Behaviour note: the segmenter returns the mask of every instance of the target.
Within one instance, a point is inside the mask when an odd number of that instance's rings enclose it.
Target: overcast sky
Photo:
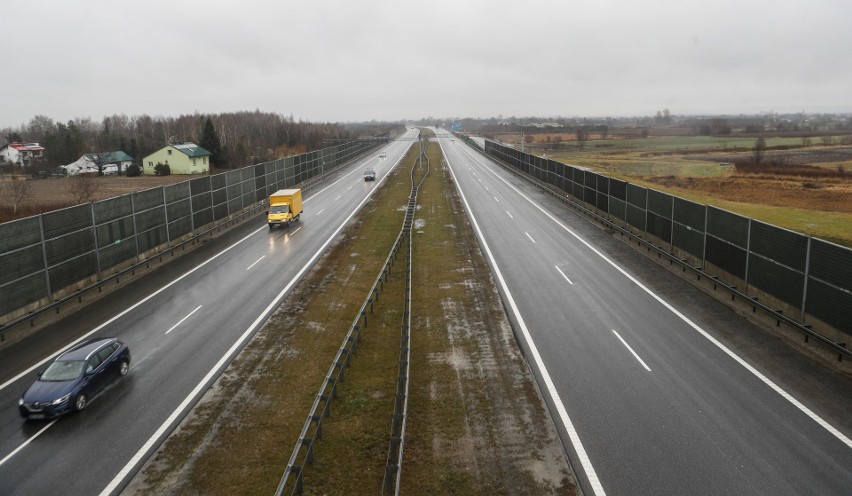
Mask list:
[[[58,121],[89,117],[98,121],[110,114],[173,116],[259,109],[309,121],[349,122],[416,119],[428,117],[586,116],[590,117],[652,115],[666,107],[674,114],[747,114],[763,112],[852,112],[852,0],[517,0],[436,0],[422,1],[338,0],[141,1],[41,0],[5,2],[0,14],[4,64],[0,76],[0,127],[16,127],[41,114]]]

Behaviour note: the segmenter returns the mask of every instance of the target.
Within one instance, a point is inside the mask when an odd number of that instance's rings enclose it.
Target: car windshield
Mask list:
[[[284,204],[286,205],[281,205],[271,206],[270,209],[270,213],[276,214],[283,213],[289,213],[289,204]]]
[[[44,372],[39,379],[45,381],[66,381],[75,379],[81,376],[86,361],[78,360],[73,361],[57,361],[51,364]]]

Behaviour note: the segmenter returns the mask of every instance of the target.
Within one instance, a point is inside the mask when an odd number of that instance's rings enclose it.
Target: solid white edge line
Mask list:
[[[93,329],[89,332],[81,336],[12,378],[1,384],[0,385],[0,390],[4,389],[21,378],[33,371],[71,347],[75,344],[89,337],[136,308],[159,294],[189,275],[198,270],[251,237],[267,228],[268,227],[264,226],[248,234],[205,261],[181,275],[164,286]],[[305,204],[306,203],[332,186],[346,178],[351,172],[304,200]]]
[[[57,419],[55,419],[41,429],[35,434],[19,446],[0,461],[0,466],[1,466],[38,437],[49,428],[56,423]]]
[[[461,197],[465,205],[469,217],[477,233],[482,246],[490,261],[498,281],[503,290],[512,312],[516,318],[524,339],[529,347],[531,355],[538,368],[545,383],[546,390],[557,410],[560,419],[568,435],[594,493],[600,496],[605,496],[605,492],[575,428],[560,397],[520,312],[498,266],[458,181],[455,175],[448,156],[444,154],[452,176]]]
[[[74,345],[102,329],[178,282],[195,271],[206,265],[252,236],[266,229],[266,225],[250,233],[202,263],[173,280],[164,286],[93,329],[67,345],[0,385],[0,391],[41,366],[45,363]],[[318,195],[342,181],[355,172],[353,170],[305,199],[304,203],[308,202]],[[52,422],[34,436],[26,441],[3,459],[3,463],[17,453],[45,430],[53,424]],[[289,234],[295,234],[301,227]],[[371,191],[367,198],[373,193]]]
[[[378,188],[373,188],[357,206],[350,213],[339,226],[309,260],[244,332],[240,337],[212,368],[181,403],[104,489],[99,496],[107,496],[117,489],[120,484],[153,447],[166,432],[173,428],[172,425],[176,420],[184,415],[184,411],[207,386],[210,381],[215,377],[219,369],[229,362],[247,339],[251,336],[258,325],[265,321],[267,317],[305,273],[351,219],[370,198]],[[266,229],[265,226],[259,230]]]
[[[170,287],[232,249],[250,237],[268,228],[265,226],[249,234],[224,249],[220,252],[191,269],[178,277],[159,289],[93,329],[89,332],[81,336],[59,350],[45,358],[6,382],[0,385],[0,391],[18,380],[77,343],[87,338],[156,296]]]
[[[849,447],[852,448],[852,440],[807,407],[720,342],[659,296],[653,292],[621,267],[587,242],[543,208],[485,165],[469,152],[470,156],[492,174],[513,190],[567,232],[653,298],[738,363],[790,403]]]
[[[199,305],[192,311],[174,325],[165,332],[164,334],[168,334],[169,333],[176,328],[190,317],[201,308],[202,308],[203,305]]]
[[[616,330],[611,330],[621,342],[649,373],[651,370],[643,360],[639,356],[633,349],[620,335]]]
[[[572,285],[574,284],[568,276],[557,266],[555,266],[556,270],[563,276],[568,283]]]

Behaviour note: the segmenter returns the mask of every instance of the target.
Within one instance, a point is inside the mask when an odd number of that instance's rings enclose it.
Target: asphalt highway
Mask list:
[[[404,155],[417,132],[410,131],[400,138],[360,159],[322,184],[305,191],[302,219],[285,229],[269,229],[262,214],[150,275],[16,345],[0,351],[0,453],[0,495],[60,494],[101,495],[117,494],[149,454],[166,437],[314,262]],[[85,336],[115,336],[129,345],[133,357],[129,374],[96,397],[84,411],[49,422],[24,421],[17,412],[17,400],[50,358]],[[367,166],[376,169],[376,182],[363,181],[363,171]]]
[[[460,140],[443,139],[442,148],[518,335],[587,495],[852,495],[852,390],[846,379],[794,354],[741,317],[604,232],[486,158]],[[784,354],[789,361],[776,360],[773,354]]]
[[[723,306],[457,140],[442,132],[441,145],[518,337],[587,495],[743,494],[750,495],[852,495],[852,387],[850,381],[804,357]],[[189,409],[313,263],[412,143],[401,139],[373,153],[304,193],[304,217],[288,229],[270,231],[261,215],[17,345],[0,351],[0,494],[115,494]],[[115,336],[129,344],[133,357],[130,373],[96,398],[83,412],[51,422],[26,422],[17,413],[17,399],[50,357],[86,335]],[[367,166],[376,169],[377,182],[363,182],[362,173]]]

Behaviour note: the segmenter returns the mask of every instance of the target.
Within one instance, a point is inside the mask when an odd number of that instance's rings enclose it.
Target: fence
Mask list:
[[[213,175],[198,177],[181,182],[0,224],[0,317],[0,339],[7,328],[30,317],[30,313],[50,306],[117,273],[175,245],[199,232],[263,202],[276,190],[304,184],[387,142],[389,137],[384,136],[357,140],[312,152]]]
[[[607,220],[651,241],[682,261],[756,301],[761,301],[775,312],[793,319],[803,326],[821,329],[835,345],[845,349],[846,340],[852,337],[852,249],[685,199],[559,162],[527,154],[492,141],[485,141],[485,153],[592,208]]]

